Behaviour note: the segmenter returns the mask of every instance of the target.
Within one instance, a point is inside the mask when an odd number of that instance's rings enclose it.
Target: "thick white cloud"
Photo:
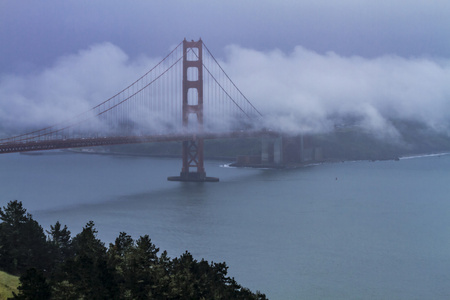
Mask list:
[[[395,131],[390,125],[390,119],[400,119],[421,121],[435,129],[448,130],[450,110],[450,60],[435,60],[423,58],[404,58],[396,56],[386,56],[370,59],[355,56],[351,57],[344,57],[331,52],[322,55],[298,46],[289,54],[276,50],[268,52],[262,52],[231,45],[228,50],[224,64],[230,75],[253,102],[270,120],[269,126],[286,130],[314,132],[330,130],[341,117],[354,116],[358,121],[358,125],[382,135],[395,135]]]
[[[119,48],[109,43],[104,43],[92,46],[88,49],[80,51],[76,54],[65,56],[57,60],[54,65],[40,72],[26,76],[8,75],[0,77],[0,124],[4,131],[22,132],[24,130],[42,127],[64,122],[77,115],[86,111],[115,94],[146,72],[156,62],[144,57],[132,60]]]
[[[354,123],[381,137],[395,137],[397,133],[390,123],[392,119],[414,120],[425,123],[431,128],[448,132],[450,127],[450,59],[406,58],[395,56],[383,56],[371,59],[357,56],[345,57],[332,52],[321,54],[298,46],[289,53],[278,50],[264,52],[230,45],[226,50],[226,56],[221,63],[226,71],[251,102],[263,113],[266,127],[291,133],[306,132],[327,132],[350,117]],[[135,80],[160,60],[146,57],[130,58],[118,47],[110,43],[95,45],[78,53],[60,58],[51,66],[40,72],[25,76],[10,75],[0,78],[0,118],[3,131],[15,132],[65,121],[72,116],[84,111],[107,99]],[[156,126],[157,116],[152,118],[152,126]]]

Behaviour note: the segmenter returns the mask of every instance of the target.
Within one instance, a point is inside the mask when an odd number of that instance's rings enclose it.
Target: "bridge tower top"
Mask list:
[[[202,40],[194,41],[187,41],[186,38],[183,42],[183,101],[183,125],[185,128],[189,126],[189,114],[196,114],[197,120],[198,130],[203,130],[203,69]],[[194,89],[198,93],[189,93],[189,89]]]

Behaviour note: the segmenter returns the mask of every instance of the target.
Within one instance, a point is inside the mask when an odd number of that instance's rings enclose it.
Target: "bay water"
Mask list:
[[[11,200],[20,200],[37,221],[46,229],[57,221],[67,225],[75,236],[90,219],[95,222],[100,238],[108,245],[123,231],[136,238],[147,233],[160,250],[166,250],[173,259],[188,250],[197,259],[228,263],[230,275],[240,284],[254,291],[259,290],[272,299],[450,299],[450,155],[438,155],[409,158],[398,161],[348,162],[318,165],[295,169],[256,169],[227,167],[227,161],[206,161],[207,175],[221,178],[219,183],[192,183],[168,182],[166,177],[180,174],[181,159],[99,155],[54,151],[40,155],[0,154],[0,206],[4,206]]]

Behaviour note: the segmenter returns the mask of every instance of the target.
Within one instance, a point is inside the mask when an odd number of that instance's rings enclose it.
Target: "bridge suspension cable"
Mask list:
[[[0,146],[14,144],[17,149],[21,149],[20,144],[35,143],[57,144],[60,148],[74,144],[65,141],[91,140],[92,141],[109,138],[111,144],[120,141],[137,141],[140,136],[144,142],[149,137],[161,136],[178,135],[186,130],[182,125],[182,63],[184,55],[194,57],[198,55],[191,48],[187,53],[183,53],[182,41],[168,54],[152,68],[122,90],[88,110],[77,114],[69,120],[8,138],[0,139]],[[203,108],[205,117],[204,126],[204,131],[209,132],[225,133],[250,128],[263,116],[243,94],[227,74],[217,60],[203,43],[205,50],[202,66],[206,72],[202,72],[203,76],[203,93],[204,97]],[[194,80],[199,76],[193,68],[188,68],[188,80]],[[196,92],[189,89],[189,93]]]
[[[243,97],[248,105],[256,112],[259,117],[263,117],[263,116],[258,110],[247,98],[236,85],[233,81],[228,75],[214,56],[205,44],[203,42],[203,45],[207,51],[207,52],[226,77],[228,80],[238,92],[241,97]],[[248,116],[250,117],[240,106],[226,91],[222,86],[216,79],[214,76],[204,64],[204,66],[207,71],[212,77],[214,80],[233,102],[235,104]]]

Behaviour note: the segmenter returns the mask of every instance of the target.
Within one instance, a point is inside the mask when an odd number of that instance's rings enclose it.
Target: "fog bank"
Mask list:
[[[370,59],[356,56],[346,57],[332,53],[320,54],[299,46],[288,53],[277,50],[264,52],[233,45],[226,48],[226,55],[219,61],[225,70],[240,89],[264,116],[264,127],[289,133],[315,133],[332,131],[336,126],[357,126],[380,137],[397,137],[398,133],[391,123],[392,119],[413,120],[424,123],[432,129],[449,133],[450,91],[450,60],[421,57],[407,58],[389,55]],[[160,58],[142,56],[130,58],[123,50],[110,43],[103,43],[58,59],[52,65],[41,71],[25,76],[7,75],[0,78],[0,128],[4,132],[19,132],[26,129],[50,125],[63,121],[78,113],[82,112],[107,99],[136,79],[156,64]]]
[[[261,52],[236,46],[229,46],[224,64],[233,79],[268,119],[266,124],[272,128],[290,132],[325,132],[333,129],[335,125],[356,125],[380,136],[396,136],[396,129],[390,124],[391,119],[412,120],[425,123],[432,129],[448,132],[449,128],[450,96],[450,59],[406,58],[395,56],[386,56],[370,59],[355,56],[349,57],[340,56],[332,52],[322,55],[299,46],[290,53],[284,53],[278,50],[267,52]]]

